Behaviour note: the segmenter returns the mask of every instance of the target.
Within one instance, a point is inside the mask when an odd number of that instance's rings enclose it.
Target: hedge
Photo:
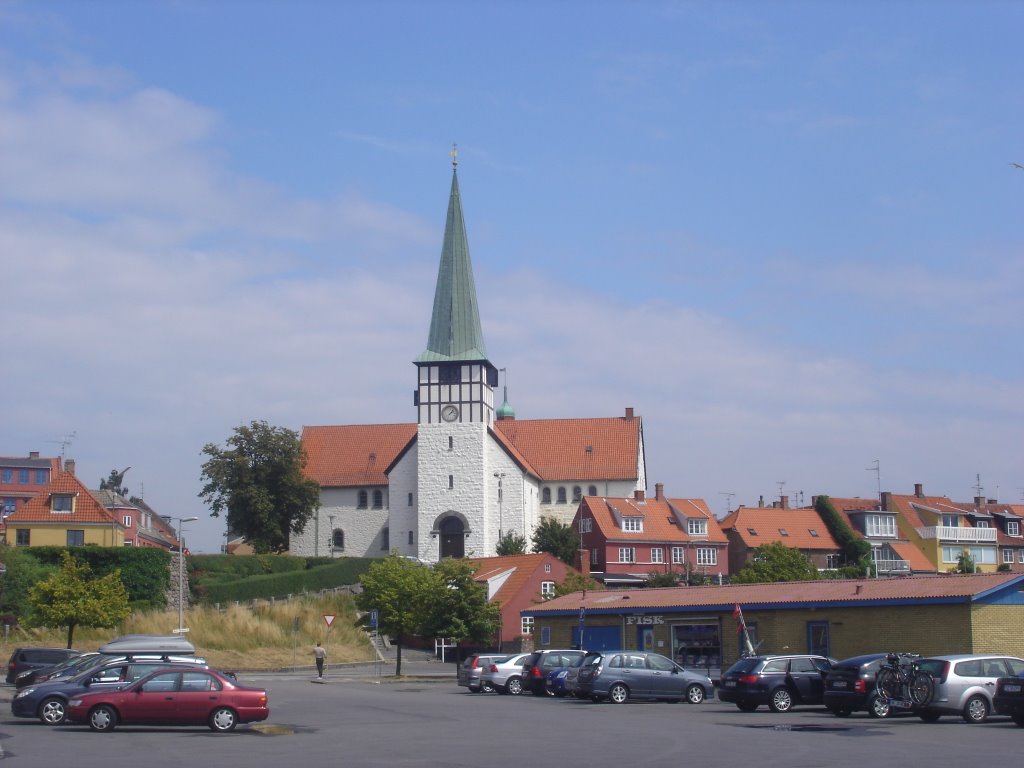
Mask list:
[[[120,568],[121,579],[128,593],[130,603],[137,607],[160,608],[166,606],[166,595],[170,582],[170,571],[171,553],[163,549],[150,547],[117,547],[79,546],[74,547],[40,546],[25,550],[43,565],[60,566],[62,552],[69,551],[77,561],[87,563],[96,577],[101,577]]]
[[[192,594],[196,601],[211,604],[236,602],[279,597],[358,583],[360,575],[366,571],[374,558],[344,558],[303,570],[290,570],[274,573],[268,573],[230,581],[205,581],[192,584]]]

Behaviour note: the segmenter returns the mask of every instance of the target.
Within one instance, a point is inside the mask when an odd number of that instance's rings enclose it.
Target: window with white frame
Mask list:
[[[53,494],[51,501],[51,508],[53,512],[70,513],[73,511],[73,495],[67,494]]]
[[[132,518],[129,514],[123,517],[123,526],[126,528],[130,528],[132,523]]]
[[[664,553],[663,548],[659,547],[652,547],[650,553],[650,562],[653,564],[659,564],[664,562]]]
[[[621,563],[631,563],[635,562],[635,548],[631,547],[618,547],[619,561]]]
[[[826,565],[827,569],[832,570],[839,568],[840,559],[840,555],[834,553],[832,554],[826,554]]]
[[[1022,550],[1019,550],[1019,562],[1023,564],[1024,564],[1024,549],[1020,549]]]
[[[865,518],[865,534],[870,537],[895,537],[896,531],[895,517],[892,515],[867,515]]]
[[[703,535],[707,535],[708,529],[707,519],[699,518],[689,518],[687,521],[687,533],[692,536]]]
[[[590,553],[591,565],[599,565],[599,553],[597,549],[592,549]]]
[[[549,573],[553,570],[552,569],[551,563],[544,563],[544,567],[543,569],[545,573]]]
[[[673,546],[671,550],[672,564],[681,564],[685,562],[685,554],[684,547]]]
[[[1010,549],[1003,549],[1003,562],[1012,564],[1015,560],[1014,554],[1014,550]]]
[[[958,563],[960,557],[965,551],[961,546],[943,546],[942,548],[943,562],[955,564]]]
[[[975,564],[996,564],[996,549],[993,547],[979,547],[975,546],[970,553]]]
[[[553,597],[555,593],[555,582],[551,581],[541,581],[540,594],[545,599]]]
[[[1020,535],[1020,526],[1018,521],[1007,521],[1006,528],[1007,535],[1016,536]]]
[[[947,527],[959,527],[960,516],[953,514],[942,514],[942,526]]]
[[[581,533],[588,533],[592,532],[593,520],[592,518],[581,518],[579,524]]]
[[[984,520],[980,520],[975,523],[975,527],[981,529],[986,529],[990,527],[988,521]]]
[[[534,626],[534,617],[530,616],[521,617],[521,635],[528,635],[532,634]]]
[[[717,565],[717,549],[709,547],[697,547],[697,561],[698,565]]]
[[[622,522],[622,528],[623,532],[643,532],[642,518],[638,517],[623,517]]]

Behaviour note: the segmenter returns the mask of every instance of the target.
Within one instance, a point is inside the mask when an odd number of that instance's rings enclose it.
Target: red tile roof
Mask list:
[[[528,554],[492,557],[486,558],[474,558],[468,561],[478,566],[474,579],[479,582],[484,582],[509,571],[513,572],[503,583],[495,595],[491,596],[490,601],[504,603],[520,592],[533,574],[547,562],[552,562],[557,559],[549,553]]]
[[[904,540],[891,540],[887,542],[901,559],[902,558],[909,566],[913,572],[936,572],[936,565],[925,554],[914,545],[908,541]]]
[[[302,443],[307,455],[307,464],[303,473],[314,480],[322,487],[339,487],[365,485],[387,485],[388,481],[385,470],[416,436],[416,424],[386,424],[382,425],[306,426],[302,432]]]
[[[719,608],[729,610],[736,604],[746,608],[831,604],[855,606],[875,603],[947,600],[977,601],[991,591],[1017,584],[1024,584],[1024,574],[1004,573],[943,575],[878,579],[850,580],[825,579],[815,581],[695,587],[651,588],[583,593],[578,592],[556,598],[526,612],[530,614],[558,613],[571,614],[584,607],[589,611],[616,613],[629,610],[686,607]]]
[[[715,517],[702,499],[666,498],[662,500],[648,497],[642,501],[630,498],[583,497],[580,513],[593,518],[604,539],[615,542],[626,541],[708,542],[726,544],[727,540]],[[689,535],[686,523],[687,518],[699,518],[707,521],[707,535]],[[643,530],[639,532],[627,532],[622,530],[621,517],[641,517]]]
[[[61,471],[40,494],[31,499],[21,508],[7,517],[7,523],[46,523],[51,524],[80,523],[114,523],[119,525],[103,505],[96,500],[84,484],[69,472]],[[51,511],[51,497],[56,494],[71,494],[76,496],[73,507],[74,511],[70,513]]]
[[[741,506],[723,521],[723,527],[734,530],[734,534],[746,547],[753,548],[773,542],[779,542],[791,547],[802,550],[837,551],[840,547],[815,509],[803,508],[796,509],[786,508],[750,507]]]

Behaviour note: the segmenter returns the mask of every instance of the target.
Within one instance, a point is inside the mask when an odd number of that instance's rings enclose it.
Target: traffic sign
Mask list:
[[[331,627],[333,622],[335,618],[335,614],[323,614],[323,619],[325,620],[327,627]]]
[[[377,608],[370,611],[370,626],[375,629],[378,627],[379,616]]]

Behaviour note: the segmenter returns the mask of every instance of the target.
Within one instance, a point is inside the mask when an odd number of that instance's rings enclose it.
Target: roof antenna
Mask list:
[[[450,154],[452,161],[453,170],[457,169],[458,161],[458,157],[457,144],[453,142],[452,147]]]
[[[71,445],[76,435],[76,431],[72,431],[70,434],[66,434],[59,440],[51,440],[46,442],[61,444],[61,463],[64,464],[65,458],[66,448]]]
[[[876,458],[873,462],[874,466],[865,468],[865,471],[871,471],[876,473],[878,495],[877,497],[880,504],[882,499],[880,476],[880,460]]]
[[[719,494],[726,497],[726,512],[728,515],[731,511],[731,499],[737,494],[734,492],[719,492]]]

